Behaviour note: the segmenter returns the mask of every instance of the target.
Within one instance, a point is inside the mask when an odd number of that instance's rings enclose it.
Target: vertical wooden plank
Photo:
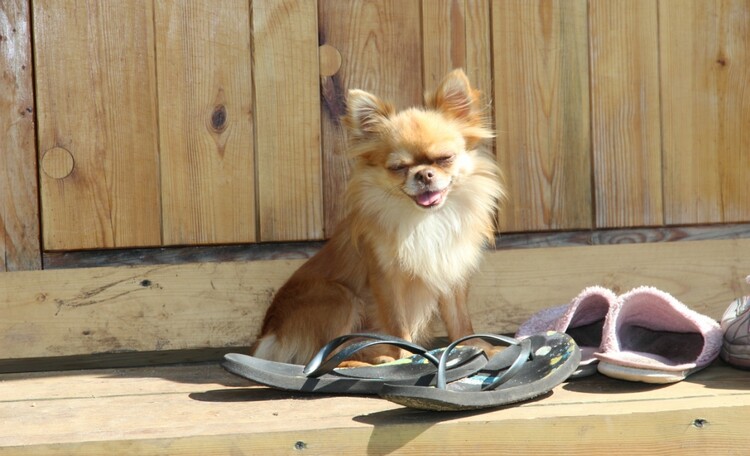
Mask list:
[[[488,117],[492,117],[493,80],[492,67],[492,42],[490,4],[490,0],[464,0],[466,24],[465,28],[466,52],[466,59],[464,66],[466,73],[473,85],[483,93],[484,99],[487,103]]]
[[[251,62],[249,3],[245,0],[222,1],[198,0],[169,1],[157,0],[155,13],[161,164],[163,235],[165,244],[203,244],[251,242],[256,240]]]
[[[659,87],[657,7],[656,0],[633,0],[629,1],[595,1],[589,3],[591,82],[591,112],[596,214],[596,228],[661,225],[663,221],[661,167],[661,143]]]
[[[539,0],[495,0],[492,4],[496,139],[497,154],[505,175],[509,191],[509,199],[506,209],[500,212],[500,228],[505,231],[523,231],[588,228],[593,225],[591,178],[587,22],[586,0],[555,1]]]
[[[748,171],[750,167],[750,56],[750,0],[717,0],[697,1],[661,0],[659,4],[661,67],[665,220],[667,224],[734,222],[750,220],[750,194],[748,190]]]
[[[422,22],[423,62],[424,84],[425,90],[434,90],[447,72],[454,68],[463,68],[466,63],[466,6],[463,0],[422,0]]]
[[[489,106],[492,94],[491,53],[489,8],[489,0],[422,0],[422,29],[424,86],[426,91],[434,90],[446,74],[453,69],[458,68],[464,69],[473,86],[482,92]],[[488,112],[488,117],[492,114]]]
[[[104,2],[89,0],[54,1],[39,0],[33,2],[34,36],[40,160],[40,185],[43,225],[43,247],[48,250],[159,245],[161,241],[153,29],[153,9],[150,1]]]
[[[343,214],[343,193],[348,179],[349,167],[345,154],[346,140],[340,119],[346,112],[345,99],[347,90],[357,88],[369,91],[401,108],[423,104],[422,64],[422,55],[419,0],[385,0],[376,2],[364,0],[341,1],[337,0],[319,0],[320,44],[331,46],[341,54],[342,65],[336,74],[321,77],[321,89],[324,101],[323,140],[325,225],[326,236],[330,236]]]
[[[320,133],[320,97],[317,83],[319,71],[318,53],[317,8],[313,0],[264,0],[253,2],[253,17],[256,147],[258,174],[259,238],[264,241],[319,239],[323,237]]]
[[[28,0],[10,0],[0,3],[0,67],[2,71],[2,89],[0,93],[0,271],[12,271],[36,269],[41,268],[41,258],[39,238],[38,199],[36,169],[36,153],[33,115],[34,107],[30,17]]]

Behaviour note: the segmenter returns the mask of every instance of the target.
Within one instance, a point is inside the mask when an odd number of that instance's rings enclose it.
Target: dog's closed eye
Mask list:
[[[447,166],[453,163],[455,157],[454,153],[450,155],[446,155],[440,157],[435,160],[435,163],[440,166]]]
[[[393,163],[388,165],[387,168],[388,170],[393,172],[398,173],[405,171],[408,167],[408,165],[404,163],[399,162],[397,163]]]

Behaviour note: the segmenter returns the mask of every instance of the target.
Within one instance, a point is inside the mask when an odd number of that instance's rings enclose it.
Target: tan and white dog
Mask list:
[[[361,90],[351,90],[348,95],[346,124],[350,141],[348,152],[355,162],[346,194],[347,214],[331,238],[317,254],[299,268],[278,292],[266,314],[260,337],[253,350],[254,356],[277,361],[304,364],[328,341],[340,335],[364,331],[385,333],[424,344],[428,336],[428,323],[434,315],[439,314],[452,340],[473,332],[467,305],[469,279],[479,266],[484,246],[494,242],[496,206],[504,193],[495,159],[481,150],[481,143],[492,135],[485,122],[477,93],[461,70],[453,70],[427,100],[426,108],[412,108],[396,113],[392,106]],[[398,348],[378,345],[360,355],[360,360],[369,363],[382,363],[407,355]]]

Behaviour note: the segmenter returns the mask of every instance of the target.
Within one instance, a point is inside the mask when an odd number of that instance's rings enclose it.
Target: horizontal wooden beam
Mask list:
[[[323,242],[318,241],[296,242],[241,244],[218,246],[198,246],[130,249],[113,249],[53,252],[44,252],[44,269],[73,268],[125,265],[172,264],[196,262],[249,261],[276,259],[306,259],[318,251]],[[504,233],[497,236],[495,242],[495,250],[530,248],[624,244],[750,238],[750,223],[742,224],[612,229],[518,233]]]
[[[264,312],[274,292],[300,262],[260,261],[243,263],[198,263],[174,265],[93,268],[0,274],[0,337],[5,358],[23,358],[139,351],[154,351],[249,345],[255,336]]]
[[[252,344],[259,330],[263,315],[275,291],[304,260],[278,260],[197,263],[12,272],[0,274],[0,339],[5,359],[70,356],[90,354],[163,351],[248,346]],[[750,239],[720,240],[503,250],[488,252],[481,270],[474,279],[469,297],[475,330],[511,333],[535,311],[567,302],[587,286],[597,284],[609,287],[619,293],[640,285],[652,285],[671,293],[695,310],[718,319],[733,298],[750,293],[743,279],[750,271]],[[442,334],[441,326],[436,324],[436,333]]]

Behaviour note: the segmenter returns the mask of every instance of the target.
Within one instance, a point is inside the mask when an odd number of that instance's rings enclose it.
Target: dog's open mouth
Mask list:
[[[414,200],[419,206],[427,208],[435,207],[439,205],[443,202],[447,189],[444,189],[440,191],[426,191],[420,194],[413,196]]]

